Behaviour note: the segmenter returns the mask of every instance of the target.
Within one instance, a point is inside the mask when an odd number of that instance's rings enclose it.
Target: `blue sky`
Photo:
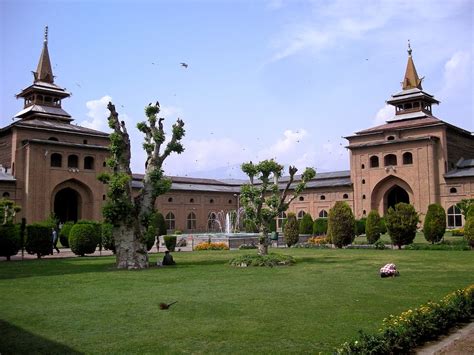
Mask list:
[[[385,100],[400,90],[407,59],[407,39],[411,40],[414,61],[420,76],[425,76],[422,87],[442,102],[434,111],[435,117],[474,132],[473,50],[474,36],[473,18],[474,2],[469,0],[339,1],[232,0],[118,1],[42,1],[0,0],[0,126],[6,126],[23,105],[13,97],[31,83],[41,50],[45,25],[49,25],[49,51],[57,84],[72,92],[74,96],[63,101],[63,108],[71,114],[77,124],[106,131],[107,101],[111,98],[132,134],[132,171],[143,172],[145,158],[141,148],[142,139],[134,125],[144,119],[144,105],[160,100],[168,128],[179,116],[186,122],[185,153],[168,159],[164,171],[170,175],[230,178],[242,177],[239,166],[242,162],[275,157],[281,163],[315,167],[319,172],[349,169],[349,155],[342,137],[383,122],[392,116],[393,108],[385,106]],[[180,62],[189,63],[187,70],[180,66]]]

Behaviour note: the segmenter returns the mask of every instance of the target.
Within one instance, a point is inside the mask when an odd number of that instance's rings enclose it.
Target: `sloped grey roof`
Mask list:
[[[448,179],[451,178],[455,178],[474,177],[474,159],[460,159],[456,165],[456,169],[450,171],[443,176]]]
[[[15,182],[16,180],[14,176],[10,174],[5,171],[5,168],[1,167],[0,168],[0,181],[9,182]]]
[[[65,118],[70,119],[71,116],[66,111],[61,108],[57,107],[53,107],[44,105],[31,105],[16,114],[14,117],[21,117],[25,115],[26,113],[30,112],[34,112],[47,115],[61,116]]]
[[[51,130],[60,131],[65,131],[75,133],[108,137],[110,134],[103,132],[80,126],[72,124],[59,121],[51,120],[31,119],[33,120],[23,120],[17,121],[9,126],[13,126],[29,128],[34,128]]]

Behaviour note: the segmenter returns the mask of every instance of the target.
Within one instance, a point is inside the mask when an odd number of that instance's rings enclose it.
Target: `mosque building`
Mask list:
[[[401,91],[392,95],[387,103],[394,107],[393,116],[385,124],[360,131],[346,137],[350,154],[350,170],[320,173],[310,182],[302,195],[291,203],[289,210],[296,213],[299,219],[307,212],[314,218],[327,217],[329,209],[338,201],[346,201],[351,207],[357,219],[364,217],[374,208],[383,216],[389,207],[399,202],[411,203],[423,218],[430,204],[439,203],[446,210],[448,227],[462,227],[464,220],[456,204],[463,199],[474,198],[474,134],[441,120],[433,115],[433,105],[439,104],[438,100],[424,90],[413,61],[411,48],[409,48],[407,65]],[[44,220],[53,212],[62,222],[84,219],[102,220],[101,210],[106,198],[106,186],[97,180],[97,175],[107,170],[106,163],[109,140],[109,134],[72,124],[73,118],[62,108],[62,100],[72,95],[56,84],[49,56],[46,32],[42,50],[32,84],[15,96],[24,101],[24,108],[15,115],[13,123],[0,129],[0,197],[7,197],[22,207],[19,217],[25,217],[28,223]],[[168,229],[188,232],[207,231],[211,226],[217,212],[234,210],[239,207],[240,186],[246,181],[193,178],[189,177],[172,177],[172,190],[157,198],[156,207],[165,217]],[[132,185],[137,192],[142,184],[143,175],[134,173]],[[283,215],[278,220],[279,226],[282,219]]]

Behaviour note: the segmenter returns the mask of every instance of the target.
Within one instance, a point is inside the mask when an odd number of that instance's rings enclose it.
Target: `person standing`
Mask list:
[[[55,228],[52,228],[52,247],[58,252],[56,253],[60,253],[60,251],[57,246],[58,238],[58,234]],[[52,255],[53,253],[53,248],[51,253]]]

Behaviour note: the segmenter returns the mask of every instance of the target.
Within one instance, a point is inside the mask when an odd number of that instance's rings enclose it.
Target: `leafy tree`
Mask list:
[[[327,234],[328,224],[328,218],[318,218],[314,220],[313,227],[313,234],[316,235],[325,235]]]
[[[157,118],[160,111],[160,106],[158,102],[154,105],[150,104],[144,109],[148,121],[139,123],[137,127],[145,136],[143,147],[147,155],[145,175],[143,179],[143,187],[137,196],[132,196],[132,175],[130,167],[130,140],[124,121],[120,121],[114,105],[109,102],[108,107],[110,114],[108,119],[109,125],[113,130],[110,136],[110,150],[111,156],[107,163],[112,172],[98,176],[100,180],[108,185],[107,201],[104,207],[103,212],[106,222],[113,224],[116,253],[116,263],[118,268],[133,269],[140,269],[148,267],[147,239],[146,232],[154,210],[156,198],[169,190],[171,186],[171,180],[165,177],[162,167],[164,162],[169,155],[174,152],[179,154],[184,151],[181,141],[185,133],[183,120],[178,119],[173,126],[171,140],[164,146],[166,137],[162,122],[165,118]]]
[[[288,208],[290,203],[304,190],[308,181],[315,177],[316,172],[311,168],[306,168],[296,186],[292,187],[294,181],[297,168],[292,166],[289,167],[289,178],[285,186],[280,190],[278,181],[281,176],[284,167],[273,160],[265,160],[257,164],[251,162],[242,164],[242,170],[249,178],[249,184],[244,184],[241,188],[241,204],[245,211],[246,218],[254,223],[260,233],[259,240],[259,255],[268,255],[268,234],[272,222],[281,212],[285,212]],[[289,196],[290,186],[294,192]]]
[[[299,222],[299,233],[302,234],[312,234],[313,230],[313,220],[310,214],[308,213],[307,212]]]
[[[474,206],[474,199],[463,199],[458,203],[456,205],[461,211],[461,212],[466,219],[469,210],[471,206]]]
[[[293,213],[288,213],[286,223],[283,229],[284,231],[284,235],[285,241],[288,247],[290,247],[298,242],[299,238],[299,224],[295,214]]]
[[[397,245],[400,250],[402,245],[407,245],[412,243],[416,235],[417,225],[419,222],[419,216],[412,205],[401,202],[395,205],[395,208],[390,207],[385,217],[387,229],[393,245]]]
[[[379,214],[377,210],[373,210],[371,211],[370,211],[366,221],[366,226],[365,231],[367,240],[369,244],[373,244],[379,240],[381,233],[382,228],[381,227],[381,219]]]
[[[468,217],[466,219],[464,227],[464,237],[471,247],[472,248],[474,248],[474,206],[469,209]]]
[[[433,244],[439,242],[443,238],[446,228],[446,214],[442,206],[438,204],[432,204],[428,206],[428,210],[424,220],[423,231],[426,240]]]
[[[342,201],[337,201],[334,206],[330,209],[328,219],[328,234],[330,237],[333,244],[338,248],[351,244],[354,240],[355,236],[355,219],[351,209],[347,203]]]
[[[6,224],[13,223],[14,218],[16,214],[17,213],[21,211],[21,207],[20,206],[15,204],[14,201],[5,198],[1,198],[0,201],[0,212],[3,216],[3,217],[0,222],[5,225]]]

